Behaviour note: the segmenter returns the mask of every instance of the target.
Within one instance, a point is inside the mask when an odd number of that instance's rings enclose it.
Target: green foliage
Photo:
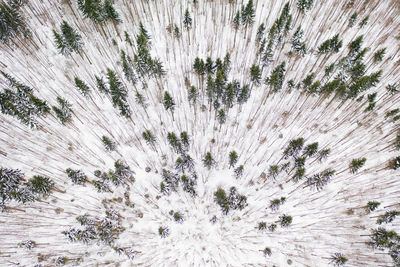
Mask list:
[[[121,23],[122,21],[122,20],[117,12],[114,8],[111,1],[109,0],[105,0],[104,2],[103,9],[104,15],[103,15],[106,20],[109,19],[115,21],[113,22]]]
[[[6,208],[5,204],[11,200],[15,200],[18,202],[25,203],[34,200],[34,197],[27,184],[21,184],[24,180],[24,174],[20,170],[16,169],[2,168],[1,166],[0,171],[0,196],[1,200],[0,207],[0,211],[4,211]]]
[[[203,163],[204,167],[211,168],[216,163],[212,156],[211,152],[207,152],[204,157],[202,161],[203,161]]]
[[[323,42],[318,48],[318,53],[321,54],[330,52],[334,51],[333,52],[337,53],[342,46],[342,40],[339,40],[339,35],[337,34],[333,37]]]
[[[267,226],[266,222],[259,222],[258,225],[258,230],[261,231],[265,231],[263,230],[267,229]]]
[[[168,237],[170,233],[169,232],[169,228],[167,227],[159,227],[158,232],[161,238],[165,238]]]
[[[244,209],[247,205],[247,197],[238,193],[236,188],[235,187],[231,187],[229,191],[229,195],[226,193],[224,189],[220,188],[218,188],[216,192],[214,194],[214,201],[220,206],[222,211],[224,215],[228,214],[230,210],[240,210]]]
[[[304,41],[302,41],[302,40],[304,36],[304,32],[301,28],[301,24],[296,30],[293,36],[292,41],[292,48],[294,52],[303,57],[306,52],[306,45]]]
[[[273,211],[277,211],[282,204],[286,201],[286,198],[285,197],[281,197],[280,199],[278,198],[270,201],[270,203],[269,208]]]
[[[368,23],[369,19],[369,15],[366,16],[361,20],[359,24],[359,28],[362,28]]]
[[[286,62],[284,60],[282,63],[275,68],[274,69],[271,73],[271,74],[266,80],[266,84],[270,86],[271,87],[273,92],[277,92],[277,91],[281,90],[283,83],[285,73],[286,69],[285,71]]]
[[[306,12],[310,10],[312,8],[314,0],[297,0],[297,6],[302,12]]]
[[[349,260],[345,257],[344,257],[342,253],[335,253],[335,254],[331,256],[331,263],[335,266],[340,267],[345,265],[345,263]]]
[[[191,17],[188,9],[185,10],[185,11],[183,23],[186,29],[187,27],[187,29],[191,28],[192,24],[192,19]]]
[[[234,167],[236,164],[238,160],[238,155],[236,151],[231,151],[229,154],[229,168],[232,167]]]
[[[145,130],[142,134],[142,136],[146,142],[147,144],[152,145],[155,143],[156,139],[150,130]]]
[[[127,117],[131,117],[131,110],[129,105],[127,101],[128,93],[125,87],[120,80],[120,79],[115,72],[108,68],[107,69],[108,88],[103,87],[104,83],[103,84],[99,86],[99,82],[98,84],[99,90],[101,87],[101,90],[105,90],[105,92],[109,93],[111,97],[113,105],[115,108],[117,106],[120,112],[120,115]]]
[[[174,214],[173,212],[173,217],[175,221],[175,222],[182,223],[184,219],[183,216],[183,214],[179,212],[175,212]]]
[[[238,29],[240,25],[241,17],[240,18],[240,13],[238,10],[233,20],[233,26],[235,30],[239,30]]]
[[[196,87],[194,86],[190,86],[188,90],[188,101],[193,104],[195,104],[197,102],[199,95],[199,93]]]
[[[181,37],[181,33],[179,28],[175,23],[173,29],[174,36],[178,39]]]
[[[385,214],[381,215],[377,220],[377,224],[387,223],[391,223],[396,217],[396,216],[400,215],[400,212],[395,210],[390,211],[385,212]]]
[[[50,194],[50,192],[54,186],[54,182],[49,178],[44,176],[42,176],[37,175],[32,178],[28,180],[28,187],[33,194],[35,195],[42,196],[46,196]]]
[[[130,168],[127,164],[120,160],[117,160],[114,164],[114,170],[110,170],[107,172],[103,172],[97,169],[94,173],[95,176],[101,180],[95,180],[91,182],[96,188],[100,192],[111,192],[110,187],[111,182],[114,186],[118,186],[122,184],[126,184],[129,182],[134,182],[134,178],[133,176],[134,172],[130,170]]]
[[[238,167],[234,169],[234,172],[236,179],[240,178],[243,174],[244,167],[245,166],[242,165],[238,166]]]
[[[265,247],[267,248],[264,248],[263,253],[265,257],[273,255],[272,254],[272,252],[270,248],[269,247]]]
[[[304,145],[304,139],[302,138],[296,138],[298,139],[294,139],[290,140],[288,145],[285,149],[283,153],[285,159],[287,159],[289,157],[296,157],[299,152],[300,152]]]
[[[73,52],[80,53],[83,51],[82,46],[83,48],[83,43],[81,35],[72,27],[64,20],[63,20],[60,27],[61,27],[61,34],[54,30],[53,31],[54,38],[56,45],[57,48],[62,55],[69,55]]]
[[[359,158],[357,159],[353,159],[351,162],[349,167],[351,172],[354,174],[354,173],[358,173],[357,172],[361,167],[365,165],[366,159],[367,158]]]
[[[312,176],[307,178],[307,184],[311,189],[322,190],[324,186],[326,186],[330,181],[332,177],[335,173],[336,172],[335,170],[327,169],[319,173],[315,174]]]
[[[374,63],[377,63],[382,61],[386,51],[386,48],[381,48],[383,49],[379,49],[376,53],[375,51],[373,58]]]
[[[261,81],[261,72],[260,67],[254,64],[253,64],[250,69],[251,81],[255,83],[256,85],[260,85]]]
[[[248,25],[252,25],[254,22],[255,15],[255,11],[253,3],[253,0],[248,0],[248,1],[245,7],[243,6],[242,5],[240,17],[241,18],[241,22],[246,28]]]
[[[169,93],[170,92],[165,91],[164,94],[163,104],[166,110],[171,110],[173,112],[175,107],[175,103],[173,99]]]
[[[367,203],[367,207],[366,208],[368,212],[372,212],[373,211],[379,207],[381,203],[376,201],[370,201]]]
[[[292,216],[289,216],[284,214],[280,216],[279,219],[281,227],[285,227],[283,228],[289,227],[292,223],[293,219]]]
[[[108,0],[104,0],[104,3],[100,0],[77,0],[78,9],[83,13],[84,17],[89,18],[96,23],[101,23],[109,19],[117,23],[123,22],[122,21],[113,6],[112,1]]]
[[[222,124],[226,122],[226,114],[224,110],[225,109],[219,109],[217,115],[217,119],[220,125],[221,124]]]
[[[348,25],[350,28],[354,26],[358,16],[358,13],[356,12],[354,12],[351,16],[349,20]]]
[[[67,100],[60,97],[56,97],[58,98],[56,99],[59,105],[59,107],[55,106],[52,106],[52,109],[55,113],[60,123],[64,125],[71,120],[72,114],[72,110],[71,108],[72,106]]]
[[[112,140],[106,136],[102,136],[102,138],[101,139],[104,146],[107,151],[114,151],[116,148],[116,143]]]
[[[395,84],[388,84],[386,88],[389,93],[393,95],[394,94],[398,93],[400,91],[397,89],[397,85]]]
[[[126,54],[124,50],[121,50],[121,56],[123,72],[126,79],[127,80],[133,84],[131,85],[135,85],[137,82],[137,78],[134,71],[133,67],[133,63],[130,57],[127,55]]]
[[[76,88],[77,88],[82,95],[86,97],[87,96],[89,95],[89,90],[90,92],[89,86],[83,81],[77,77],[75,77],[74,80]]]
[[[33,89],[19,82],[15,79],[9,75],[1,71],[0,72],[5,79],[7,83],[7,87],[0,91],[0,109],[1,113],[16,117],[22,123],[32,128],[37,128],[37,118],[43,116],[51,110],[45,101],[40,99],[33,95]]]
[[[16,37],[21,35],[26,38],[30,36],[31,34],[25,21],[21,14],[19,9],[19,5],[14,5],[1,1],[0,4],[0,42],[7,43],[11,41]]]
[[[85,175],[83,171],[79,170],[73,170],[70,168],[66,169],[66,171],[68,176],[74,184],[81,185],[85,184],[85,183],[87,180],[87,176]]]

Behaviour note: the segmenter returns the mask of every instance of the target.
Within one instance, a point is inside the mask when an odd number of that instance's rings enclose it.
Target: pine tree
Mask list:
[[[256,85],[260,85],[261,81],[261,71],[259,67],[260,66],[258,66],[254,64],[253,64],[250,69],[251,81],[255,83]]]
[[[105,0],[104,3],[103,7],[104,17],[106,19],[110,19],[116,22],[117,23],[121,23],[122,21],[122,20],[117,12],[114,8],[110,0]]]
[[[333,37],[323,42],[318,48],[318,53],[321,54],[325,53],[332,52],[332,51],[336,53],[339,52],[339,51],[342,46],[342,40],[339,40],[339,35],[337,34]]]
[[[83,185],[87,180],[87,176],[82,172],[84,171],[78,170],[72,170],[71,168],[67,168],[66,171],[66,172],[68,176],[74,184]]]
[[[114,106],[118,106],[121,115],[126,117],[130,117],[131,115],[131,110],[129,105],[127,102],[128,93],[126,89],[115,72],[108,68],[107,69],[107,75],[109,87],[109,92],[111,96],[112,100]]]
[[[156,139],[150,130],[145,130],[142,134],[142,136],[146,142],[147,144],[152,145],[155,143]]]
[[[273,92],[277,92],[278,91],[282,88],[285,72],[286,71],[285,68],[286,62],[284,61],[274,69],[269,77],[267,78],[266,83],[271,87]]]
[[[174,35],[178,40],[181,36],[181,33],[179,28],[175,23],[174,25],[174,29],[173,27],[174,31],[173,29]]]
[[[241,17],[240,18],[240,13],[238,10],[233,20],[233,26],[235,30],[236,31],[237,31],[240,25]]]
[[[234,169],[234,174],[236,179],[238,179],[243,175],[244,167],[245,166],[242,165],[238,166],[238,167]]]
[[[195,61],[193,65],[193,68],[198,75],[203,76],[205,74],[206,70],[205,64],[203,60],[204,59],[201,59],[197,57],[196,56]]]
[[[102,136],[101,141],[102,139],[103,145],[104,145],[106,150],[108,151],[112,151],[116,150],[116,143],[112,140],[106,136]]]
[[[368,212],[371,212],[378,208],[380,206],[380,202],[374,201],[370,201],[367,203],[367,207],[366,208]]]
[[[65,21],[63,20],[60,27],[61,27],[61,34],[60,34],[54,30],[53,31],[54,38],[56,45],[57,48],[62,55],[69,55],[73,52],[81,53],[82,51],[83,44],[81,35]]]
[[[346,265],[344,264],[349,260],[345,257],[344,257],[342,253],[335,253],[335,254],[331,256],[331,262],[334,266],[339,267]]]
[[[382,61],[386,51],[386,48],[383,48],[379,50],[374,54],[373,59],[374,63],[377,63]]]
[[[292,41],[292,48],[294,52],[303,57],[306,52],[306,46],[305,42],[302,41],[304,34],[303,30],[301,28],[301,24],[296,30],[293,36]]]
[[[170,233],[169,232],[169,228],[167,227],[159,227],[158,232],[161,238],[165,238],[168,237]]]
[[[279,173],[280,172],[279,165],[270,165],[268,172],[268,177],[270,177],[275,180]]]
[[[310,10],[312,8],[313,4],[313,0],[297,0],[297,6],[302,12],[306,12]]]
[[[91,19],[96,23],[100,23],[104,21],[105,20],[103,12],[103,8],[100,0],[77,0],[78,9],[82,12],[84,16]]]
[[[76,88],[78,89],[83,96],[87,97],[89,94],[89,86],[83,81],[77,77],[75,77],[74,80]]]
[[[354,173],[358,173],[357,172],[361,167],[365,165],[366,159],[367,158],[359,158],[357,159],[353,159],[351,162],[349,167],[351,172],[354,174]]]
[[[264,35],[265,27],[264,23],[261,23],[258,28],[257,30],[256,39],[259,42],[263,39]]]
[[[290,226],[292,222],[293,218],[292,220],[292,216],[290,216],[283,214],[283,215],[279,217],[279,220],[282,227],[286,227],[285,228]]]
[[[189,144],[190,140],[188,133],[185,131],[184,131],[180,133],[180,140],[182,144],[184,149],[187,150],[189,148]]]
[[[130,57],[127,55],[126,55],[124,50],[121,50],[121,54],[122,66],[125,78],[134,85],[136,84],[137,80],[137,78],[135,74],[132,65],[133,67],[133,64]]]
[[[97,77],[99,76],[95,75],[96,85],[99,91],[99,92],[104,93],[109,93],[109,89],[106,86],[104,82],[102,77]]]
[[[316,154],[318,149],[318,142],[315,142],[311,144],[306,146],[304,149],[304,155],[307,155],[305,156],[310,157]]]
[[[37,175],[32,178],[28,180],[28,187],[33,194],[41,196],[45,196],[49,195],[54,186],[54,182],[49,178],[44,176],[42,176]]]
[[[359,26],[360,30],[362,28],[368,23],[369,19],[369,15],[366,16],[360,21]]]
[[[62,124],[64,125],[71,120],[72,114],[72,110],[71,108],[72,106],[67,100],[60,97],[56,97],[58,98],[56,99],[60,107],[52,106],[52,110],[55,112],[57,117],[61,123]]]
[[[188,99],[189,103],[195,104],[197,102],[199,95],[197,88],[194,86],[190,86],[188,92]]]
[[[232,167],[234,167],[236,164],[238,160],[238,156],[236,151],[231,151],[229,154],[229,168]]]
[[[217,119],[219,123],[220,124],[224,124],[226,121],[226,114],[224,110],[225,109],[219,109],[217,115]]]
[[[354,26],[358,16],[358,13],[356,12],[354,12],[351,16],[349,20],[348,26],[350,27],[350,28]]]
[[[246,27],[249,25],[252,25],[254,22],[255,15],[255,11],[253,3],[253,0],[249,0],[244,8],[242,7],[241,13],[240,15],[241,19],[241,23]]]
[[[207,57],[206,60],[205,64],[205,68],[208,74],[214,74],[215,70],[215,66],[213,60],[212,61],[211,57]]]
[[[176,153],[180,153],[182,150],[182,144],[179,138],[178,138],[174,132],[168,132],[167,136],[167,140],[170,146],[174,149]]]
[[[19,5],[6,4],[3,0],[0,4],[0,42],[6,43],[13,40],[16,36],[23,35],[25,38],[30,36],[30,32],[26,23],[23,18],[19,9]]]
[[[202,161],[203,161],[203,165],[209,169],[214,165],[215,165],[215,161],[212,156],[211,152],[207,152],[204,157]]]
[[[165,91],[164,95],[163,104],[166,110],[171,110],[173,112],[175,107],[175,103],[173,99],[169,93],[170,92]]]
[[[270,256],[272,255],[272,251],[269,247],[265,247],[267,248],[264,248],[263,253],[265,257]]]
[[[186,29],[187,27],[187,29],[191,28],[192,24],[192,17],[191,19],[189,11],[187,8],[185,11],[183,23]]]

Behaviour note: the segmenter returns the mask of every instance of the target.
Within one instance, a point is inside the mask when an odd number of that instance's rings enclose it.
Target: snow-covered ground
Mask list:
[[[385,88],[389,84],[400,83],[400,4],[394,0],[354,1],[352,8],[343,0],[315,1],[314,7],[304,15],[296,8],[296,1],[289,1],[293,22],[288,36],[276,50],[271,64],[263,69],[263,79],[282,61],[286,61],[287,70],[282,92],[271,94],[267,85],[253,86],[250,99],[243,105],[236,105],[228,111],[226,122],[220,126],[213,110],[209,112],[207,100],[201,91],[200,102],[194,106],[188,103],[186,78],[199,89],[200,80],[192,68],[195,57],[224,57],[227,52],[231,53],[232,68],[227,78],[250,84],[250,65],[258,63],[256,37],[257,26],[264,22],[268,31],[280,13],[286,1],[254,1],[256,9],[255,24],[246,29],[233,30],[232,20],[242,1],[200,1],[196,5],[189,1],[144,1],[115,0],[115,6],[124,22],[120,24],[104,23],[103,29],[81,15],[74,1],[32,0],[22,8],[33,35],[32,41],[18,42],[17,46],[2,45],[0,49],[0,68],[34,89],[35,95],[56,106],[56,96],[62,96],[72,104],[73,114],[72,121],[63,127],[52,113],[39,120],[40,128],[33,131],[10,116],[0,114],[0,167],[18,168],[28,176],[45,175],[55,180],[57,190],[48,197],[29,204],[9,203],[9,210],[0,214],[0,266],[33,266],[39,262],[43,266],[54,266],[57,256],[67,257],[66,265],[77,266],[289,266],[288,259],[292,266],[328,266],[332,255],[338,251],[348,258],[347,266],[392,266],[392,260],[386,252],[372,249],[368,245],[370,230],[376,227],[376,218],[387,210],[400,209],[400,183],[398,171],[388,168],[388,161],[398,155],[394,143],[399,126],[384,117],[386,112],[399,107],[399,95],[389,95]],[[364,112],[368,102],[351,100],[344,101],[307,94],[296,89],[287,91],[287,82],[292,78],[297,85],[311,72],[316,72],[316,79],[322,79],[325,67],[345,55],[348,43],[361,34],[365,36],[363,47],[369,47],[365,60],[368,73],[383,69],[381,82],[367,93],[378,92],[376,108],[370,112]],[[318,142],[320,149],[330,148],[331,152],[326,161],[311,160],[306,164],[307,176],[330,168],[337,171],[331,182],[321,191],[309,190],[304,181],[293,183],[288,175],[281,174],[275,180],[263,177],[271,165],[282,163],[282,152],[290,140],[303,137],[307,143]],[[123,248],[137,251],[133,260],[123,254],[119,255],[108,246],[70,243],[61,232],[78,226],[75,218],[86,213],[100,219],[108,208],[118,210],[124,230],[116,243]],[[169,196],[162,196],[159,189],[162,168],[173,169],[177,156],[167,143],[167,133],[187,131],[191,139],[189,153],[196,162],[198,196],[194,198],[180,189]],[[137,49],[125,43],[123,34],[126,30],[134,40],[141,21],[151,36],[151,54],[163,62],[167,74],[162,78],[149,79],[146,87],[139,83],[134,87],[123,78],[120,55],[122,49],[132,58]],[[65,173],[66,168],[82,169],[92,181],[95,170],[108,171],[119,158],[125,161],[135,173],[135,182],[126,187],[116,187],[113,193],[98,193],[92,185],[73,185]],[[128,101],[133,111],[131,119],[122,118],[110,99],[96,89],[95,75],[105,76],[107,67],[116,71],[129,91]],[[66,57],[57,53],[53,40],[52,28],[58,28],[64,19],[81,33],[84,43],[84,54]],[[325,40],[339,33],[344,45],[339,53],[326,55],[309,53],[302,57],[290,56],[290,37],[301,23],[307,47],[315,50]],[[227,190],[233,185],[247,198],[248,207],[223,215],[213,196],[219,186]],[[275,232],[257,230],[258,222],[276,223],[282,214],[293,216],[293,224],[287,228],[278,227]],[[243,177],[236,179],[229,165],[229,153],[233,149],[239,154],[238,164],[244,164]],[[348,28],[348,20],[354,11],[359,12],[359,20],[369,14],[369,23],[361,29],[357,26]],[[90,99],[83,97],[73,84],[76,75],[91,87]],[[176,103],[174,114],[164,109],[162,102],[164,91],[170,92]],[[350,173],[349,164],[353,158],[367,158],[365,166],[356,174]],[[117,151],[107,152],[100,140],[104,134],[117,142]],[[202,165],[202,158],[208,150],[212,153],[217,165],[209,170]],[[286,201],[277,212],[268,208],[270,200],[286,196]],[[187,7],[193,19],[193,27],[187,31],[183,26],[183,14]],[[372,64],[373,53],[386,46],[386,54],[382,63]],[[147,145],[141,134],[149,128],[157,139],[154,146]],[[182,30],[182,36],[179,40],[165,29],[174,22]],[[367,214],[365,208],[367,201],[381,201],[381,206],[375,212]],[[135,89],[145,96],[149,105],[146,109],[135,102]],[[23,240],[34,240],[37,246],[29,251],[16,245]],[[169,210],[183,212],[184,223],[174,222]],[[160,238],[158,231],[159,226],[167,226],[171,232],[167,238]],[[398,217],[386,228],[400,230]],[[127,194],[135,207],[130,207],[123,201]],[[268,246],[273,254],[266,257],[262,251]],[[215,214],[217,218],[215,225],[209,221]],[[0,79],[0,89],[6,82]],[[207,108],[203,111],[200,107],[203,103]]]

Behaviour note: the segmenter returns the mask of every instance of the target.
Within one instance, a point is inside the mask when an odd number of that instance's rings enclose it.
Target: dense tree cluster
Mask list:
[[[71,26],[65,21],[62,21],[60,28],[61,28],[61,33],[60,33],[55,30],[53,30],[54,39],[56,44],[56,46],[59,51],[62,55],[69,55],[73,52],[80,53],[83,51],[83,43],[81,35]]]
[[[23,17],[22,17],[20,9],[21,3],[17,3],[16,1],[10,1],[7,3],[4,1],[0,1],[0,42],[6,43],[12,41],[16,37],[20,35],[24,37],[29,37],[31,34],[29,29]]]
[[[91,182],[99,192],[111,192],[110,182],[115,186],[124,185],[128,183],[134,182],[134,173],[127,164],[122,161],[123,160],[119,160],[114,163],[114,170],[110,170],[107,172],[103,172],[99,170],[94,171],[94,175],[100,180],[92,180]]]
[[[229,194],[223,189],[222,188],[218,188],[216,192],[214,194],[214,199],[216,203],[220,206],[223,213],[223,214],[227,215],[231,210],[241,210],[245,208],[248,204],[247,203],[247,197],[238,193],[237,189],[235,187],[231,187],[229,190]]]
[[[6,80],[8,86],[1,91],[0,92],[0,109],[1,113],[13,116],[20,120],[23,124],[27,125],[32,128],[37,128],[37,118],[42,116],[48,113],[50,109],[46,102],[35,96],[32,88],[21,83],[9,75],[1,71],[0,72]]]
[[[112,20],[114,22],[118,23],[122,22],[122,20],[112,4],[114,2],[111,0],[103,0],[105,1],[97,0],[77,0],[77,4],[78,8],[82,13],[85,17],[89,18],[96,23],[100,23],[104,22],[108,20]]]

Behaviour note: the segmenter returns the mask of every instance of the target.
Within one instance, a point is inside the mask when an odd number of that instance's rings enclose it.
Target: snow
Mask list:
[[[392,262],[388,254],[368,247],[370,229],[376,228],[375,219],[388,209],[399,209],[400,184],[397,171],[387,168],[388,161],[399,154],[393,146],[399,125],[384,119],[386,112],[398,107],[399,96],[386,94],[386,85],[400,82],[400,55],[398,35],[400,28],[399,4],[395,1],[356,1],[350,9],[344,0],[317,1],[307,14],[300,14],[294,1],[289,1],[294,23],[284,45],[278,45],[271,64],[263,69],[263,78],[267,77],[276,66],[285,60],[287,70],[282,93],[269,94],[267,85],[253,86],[250,99],[243,106],[235,105],[227,114],[227,122],[220,127],[213,111],[209,112],[206,97],[194,107],[187,100],[186,78],[199,89],[200,80],[191,68],[195,58],[223,58],[227,51],[231,53],[231,70],[227,80],[238,79],[242,84],[250,82],[250,65],[259,63],[256,57],[257,48],[255,40],[258,25],[264,22],[268,30],[279,15],[286,1],[255,1],[256,16],[254,25],[247,30],[234,31],[231,22],[241,4],[224,1],[200,1],[196,6],[188,1],[115,1],[115,6],[124,22],[116,27],[109,22],[100,27],[83,18],[75,4],[68,1],[31,1],[22,9],[33,34],[32,41],[18,42],[17,46],[3,45],[0,49],[1,69],[34,89],[35,95],[55,106],[58,95],[72,103],[72,121],[62,126],[53,113],[39,120],[42,129],[31,130],[14,118],[0,113],[0,167],[18,168],[28,177],[45,174],[55,181],[57,189],[48,198],[29,204],[9,203],[10,210],[0,215],[0,266],[32,266],[39,262],[44,266],[53,266],[58,256],[67,257],[67,266],[287,266],[288,258],[294,262],[290,266],[328,266],[332,254],[340,252],[349,259],[345,266],[390,266]],[[365,59],[368,74],[383,68],[381,82],[369,92],[378,91],[377,104],[373,112],[363,112],[367,105],[365,99],[344,101],[305,94],[296,89],[285,91],[287,81],[293,79],[296,84],[312,72],[316,72],[316,79],[322,79],[325,67],[347,53],[345,46],[360,34],[364,34],[363,47],[370,47]],[[274,180],[260,177],[272,165],[285,162],[281,159],[283,150],[290,139],[303,137],[307,144],[319,141],[319,149],[331,148],[331,155],[321,163],[313,159],[306,163],[307,176],[331,168],[337,171],[330,182],[321,192],[305,187],[305,179],[294,185],[289,176],[282,174]],[[123,254],[119,255],[107,246],[70,243],[61,232],[78,225],[75,218],[86,213],[101,219],[108,208],[118,210],[124,229],[117,242],[118,246],[138,252],[132,260]],[[198,197],[194,198],[181,190],[168,196],[160,196],[161,168],[173,169],[177,156],[167,143],[167,132],[187,131],[191,140],[189,154],[196,162]],[[122,48],[131,58],[136,50],[124,41],[123,32],[127,31],[134,42],[140,20],[152,37],[151,56],[161,58],[167,75],[158,79],[149,79],[146,88],[139,83],[134,87],[123,78],[120,54]],[[113,193],[100,193],[89,183],[83,186],[73,184],[65,172],[67,168],[83,170],[91,181],[95,170],[108,171],[118,159],[124,160],[135,173],[135,182],[127,187],[114,187]],[[94,75],[105,76],[107,66],[117,72],[128,89],[132,120],[122,117],[107,96],[97,91]],[[299,24],[305,32],[303,39],[314,51],[325,40],[339,33],[344,45],[340,53],[319,56],[314,52],[301,57],[289,56],[291,37]],[[83,54],[65,57],[57,53],[51,30],[58,27],[64,19],[81,33],[84,41]],[[248,206],[224,216],[213,198],[213,193],[220,187],[227,190],[234,185],[240,194],[247,196]],[[235,180],[228,156],[233,149],[239,154],[238,165],[244,164],[244,176]],[[363,29],[347,27],[348,19],[355,10],[359,13],[358,20],[369,14],[369,22]],[[176,103],[174,117],[164,109],[161,101],[164,91],[170,92]],[[91,87],[90,99],[84,98],[74,86],[75,75]],[[366,165],[356,174],[350,174],[349,167],[350,159],[367,157]],[[278,224],[277,231],[260,233],[256,226],[262,221]],[[218,164],[209,170],[202,166],[202,158],[209,150]],[[101,140],[104,134],[117,142],[117,151],[107,152]],[[372,64],[372,54],[383,47],[387,47],[385,59],[379,64]],[[286,201],[277,212],[268,209],[270,200],[286,196]],[[188,31],[183,28],[183,14],[187,7],[193,19],[193,28]],[[146,144],[141,133],[147,129],[151,130],[157,140],[154,147]],[[293,224],[287,228],[281,228],[277,221],[282,214],[293,216]],[[146,110],[135,102],[135,88],[146,97],[149,105]],[[179,40],[167,31],[166,26],[177,23],[183,34]],[[375,212],[367,214],[364,207],[372,199],[383,203]],[[170,209],[184,213],[184,223],[178,224],[169,213]],[[32,239],[37,245],[30,250],[19,248],[17,243]],[[168,226],[171,235],[161,239],[158,232],[159,226]],[[399,218],[386,226],[400,231]],[[262,252],[265,247],[271,248],[272,255],[266,258]],[[135,207],[129,207],[124,199],[125,191]],[[209,221],[215,214],[218,220],[214,225]],[[117,41],[118,47],[112,45],[111,37]],[[199,109],[204,102],[206,111]]]

